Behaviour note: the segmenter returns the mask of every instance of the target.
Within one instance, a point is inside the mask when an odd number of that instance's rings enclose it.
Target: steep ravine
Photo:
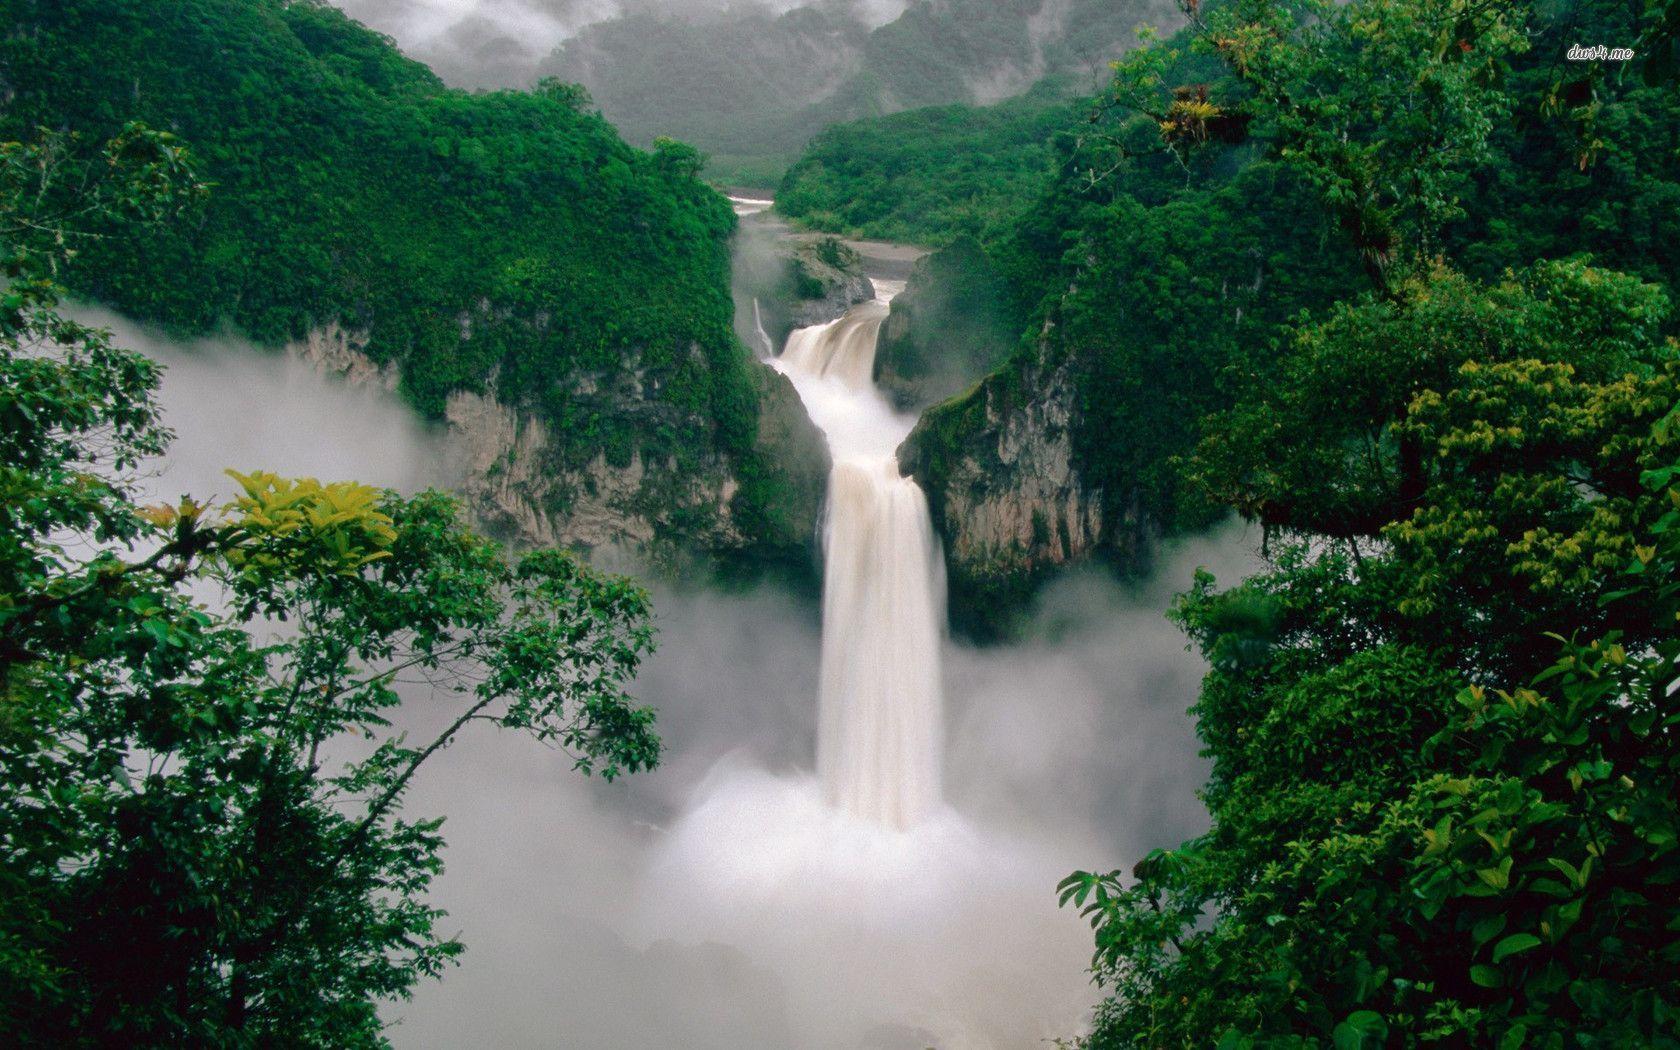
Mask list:
[[[482,529],[508,542],[623,552],[646,564],[681,569],[693,554],[742,566],[780,565],[805,575],[815,568],[816,544],[830,462],[826,444],[785,376],[754,360],[749,365],[755,403],[755,438],[749,451],[733,454],[721,447],[688,448],[683,457],[649,458],[640,448],[615,458],[607,450],[570,446],[536,407],[502,398],[494,373],[478,388],[450,392],[442,413],[466,506]],[[895,246],[854,246],[797,232],[737,201],[742,221],[736,235],[734,278],[737,333],[746,348],[759,344],[754,325],[762,323],[778,348],[789,330],[832,320],[876,294],[865,268],[880,276],[903,276],[920,252]],[[575,369],[562,379],[567,398],[643,433],[703,431],[705,422],[663,395],[670,369],[647,368],[633,350],[607,370]],[[367,353],[367,333],[331,323],[286,346],[322,372],[396,391],[403,379],[396,363],[377,364]],[[695,347],[690,364],[703,369],[704,359]]]
[[[906,283],[883,325],[872,374],[880,389],[902,411],[923,411],[917,425],[897,451],[899,467],[925,490],[934,529],[943,547],[949,582],[949,618],[959,631],[982,639],[1007,635],[1031,604],[1027,600],[1049,573],[1094,557],[1136,569],[1147,552],[1150,527],[1129,493],[1109,493],[1080,474],[1076,445],[1079,414],[1078,365],[1046,330],[1017,353],[1017,322],[1004,302],[1005,288],[979,248],[965,241],[930,254],[904,246],[853,242],[844,267],[827,267],[813,253],[819,238],[790,231],[776,218],[754,214],[743,218],[745,256],[738,252],[736,271],[738,322],[751,317],[752,291],[761,293],[759,316],[780,348],[789,328],[822,323],[866,297],[849,271]],[[790,272],[812,298],[784,291]]]

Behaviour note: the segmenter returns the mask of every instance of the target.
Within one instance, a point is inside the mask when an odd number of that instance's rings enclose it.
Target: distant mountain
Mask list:
[[[406,55],[428,65],[451,86],[470,88],[525,88],[535,82],[537,65],[561,42],[587,25],[621,15],[626,7],[617,0],[328,0],[362,24],[394,38]]]
[[[1021,93],[1048,75],[1061,74],[1078,90],[1106,81],[1108,63],[1135,43],[1138,26],[1176,27],[1180,17],[1168,0],[915,0],[896,18],[871,30],[856,5],[834,2],[800,7],[779,15],[764,7],[740,6],[682,17],[645,11],[589,26],[560,46],[538,71],[587,86],[606,115],[634,142],[668,134],[724,156],[786,154],[832,123],[931,105],[992,102]]]
[[[797,8],[779,15],[765,7],[741,7],[678,18],[649,12],[628,15],[586,27],[541,64],[538,73],[585,85],[605,113],[631,141],[645,143],[662,134],[686,140],[714,153],[735,154],[794,151],[815,131],[803,114],[842,94],[863,67],[872,36],[868,25],[845,4],[825,4]]]
[[[1048,76],[1078,91],[1095,88],[1107,79],[1107,63],[1134,44],[1140,24],[1171,30],[1182,20],[1171,0],[830,0],[734,3],[727,0],[335,0],[348,14],[397,39],[407,53],[429,65],[448,83],[468,87],[525,87],[544,75],[587,86],[605,116],[637,145],[665,135],[690,142],[714,156],[713,174],[735,173],[770,186],[810,137],[831,124],[931,105],[989,103],[1020,94]]]

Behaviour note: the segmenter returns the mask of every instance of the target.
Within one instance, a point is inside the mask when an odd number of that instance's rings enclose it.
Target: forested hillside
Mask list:
[[[1250,89],[1185,33],[1133,55],[1104,96],[1068,108],[1040,142],[1023,133],[1023,99],[984,110],[921,110],[837,128],[813,143],[778,193],[778,207],[828,228],[897,232],[931,243],[978,230],[992,269],[1006,276],[1019,352],[979,389],[930,411],[903,453],[930,494],[951,562],[958,619],[981,631],[1047,567],[1095,555],[1134,569],[1146,563],[1153,537],[1200,526],[1224,511],[1225,499],[1197,480],[1189,458],[1214,412],[1277,384],[1277,344],[1300,309],[1319,310],[1367,286],[1372,254],[1348,237],[1355,216],[1323,205],[1321,192],[1295,165],[1280,163],[1278,131],[1254,119]],[[1595,263],[1673,288],[1678,280],[1680,100],[1671,86],[1646,86],[1637,73],[1573,66],[1556,58],[1578,36],[1635,39],[1639,21],[1613,5],[1537,4],[1528,14],[1534,44],[1507,57],[1497,116],[1490,110],[1479,153],[1459,165],[1429,248],[1477,280],[1499,280],[1506,270],[1589,252]],[[1020,460],[1004,463],[991,450],[1012,432]],[[975,130],[916,141],[906,130],[931,127]],[[1066,467],[1049,483],[1041,454]]]
[[[82,151],[135,121],[170,131],[191,147],[212,190],[190,220],[142,233],[115,226],[76,257],[66,276],[75,291],[185,334],[231,324],[262,342],[279,343],[335,322],[366,337],[361,346],[374,363],[396,363],[405,393],[423,413],[440,417],[451,391],[489,392],[545,421],[552,470],[580,470],[602,454],[612,465],[660,464],[661,493],[648,493],[674,536],[739,546],[742,532],[773,532],[777,505],[800,502],[776,486],[757,439],[762,376],[732,335],[728,238],[734,222],[726,201],[698,181],[698,155],[676,142],[645,152],[630,148],[571,86],[476,95],[446,89],[427,69],[400,56],[389,42],[314,0],[182,0],[140,5],[110,0],[7,0],[0,66],[10,97],[0,119],[5,135],[24,139],[37,124],[73,132]],[[744,528],[719,528],[719,508],[694,497],[695,486],[723,471],[744,483],[732,514]],[[802,544],[805,528],[790,524],[788,543]],[[560,513],[567,495],[548,493]]]
[[[909,243],[943,245],[964,234],[995,241],[1040,194],[1053,166],[1053,139],[1086,112],[1086,103],[1069,101],[1071,81],[1051,78],[1021,96],[987,107],[956,105],[931,107],[831,126],[816,137],[787,172],[776,191],[777,210],[812,229]]]

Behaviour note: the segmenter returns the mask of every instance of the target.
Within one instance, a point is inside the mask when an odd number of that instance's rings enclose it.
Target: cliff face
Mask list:
[[[648,461],[638,449],[617,463],[605,452],[562,445],[539,414],[500,399],[493,378],[482,391],[458,390],[449,395],[444,412],[453,454],[464,469],[459,491],[481,528],[509,543],[627,551],[644,560],[669,565],[685,553],[804,565],[811,561],[829,464],[823,437],[805,416],[789,381],[756,362],[751,366],[758,395],[756,441],[747,453],[732,455],[720,448],[696,449],[680,464],[674,457]],[[674,425],[681,410],[658,397],[659,378],[631,361],[610,373],[580,373],[567,378],[574,392],[591,397],[596,406],[650,428]],[[287,347],[325,372],[395,390],[401,378],[394,364],[376,365],[364,352],[366,336],[332,324]]]
[[[1079,409],[1075,362],[1041,347],[1019,354],[964,395],[928,410],[898,452],[900,466],[926,490],[936,531],[944,538],[953,621],[960,630],[982,636],[1007,632],[1025,608],[1024,600],[1048,571],[1091,557],[1110,557],[1128,565],[1143,553],[1148,528],[1136,510],[1080,476],[1073,441]]]
[[[891,312],[883,327],[874,367],[874,380],[900,410],[919,408],[959,395],[1008,357],[1021,328],[1010,308],[1008,287],[977,242],[963,238],[917,262],[903,291],[893,300]]]

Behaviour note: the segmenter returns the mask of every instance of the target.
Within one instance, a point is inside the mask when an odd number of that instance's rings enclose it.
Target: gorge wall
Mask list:
[[[757,395],[755,443],[743,456],[718,448],[695,449],[685,462],[636,449],[621,458],[565,440],[532,408],[502,399],[493,376],[482,390],[456,390],[448,395],[444,415],[451,451],[461,472],[460,493],[479,526],[507,543],[625,551],[641,560],[669,567],[693,552],[730,560],[810,566],[829,464],[823,438],[806,417],[787,378],[753,362],[749,366]],[[665,376],[632,360],[612,369],[578,372],[563,379],[573,394],[591,398],[594,409],[654,430],[696,424],[660,393]],[[402,377],[395,363],[377,364],[366,354],[366,335],[333,323],[287,345],[286,351],[352,383],[397,389]]]
[[[1105,558],[1133,570],[1147,553],[1152,527],[1131,495],[1099,487],[1081,474],[1074,446],[1080,406],[1076,363],[1070,356],[1054,352],[1045,338],[1032,350],[1018,354],[963,395],[929,409],[898,451],[900,467],[926,490],[935,529],[944,541],[953,627],[981,638],[1007,634],[1030,606],[1025,600],[1049,572],[1093,557]]]

